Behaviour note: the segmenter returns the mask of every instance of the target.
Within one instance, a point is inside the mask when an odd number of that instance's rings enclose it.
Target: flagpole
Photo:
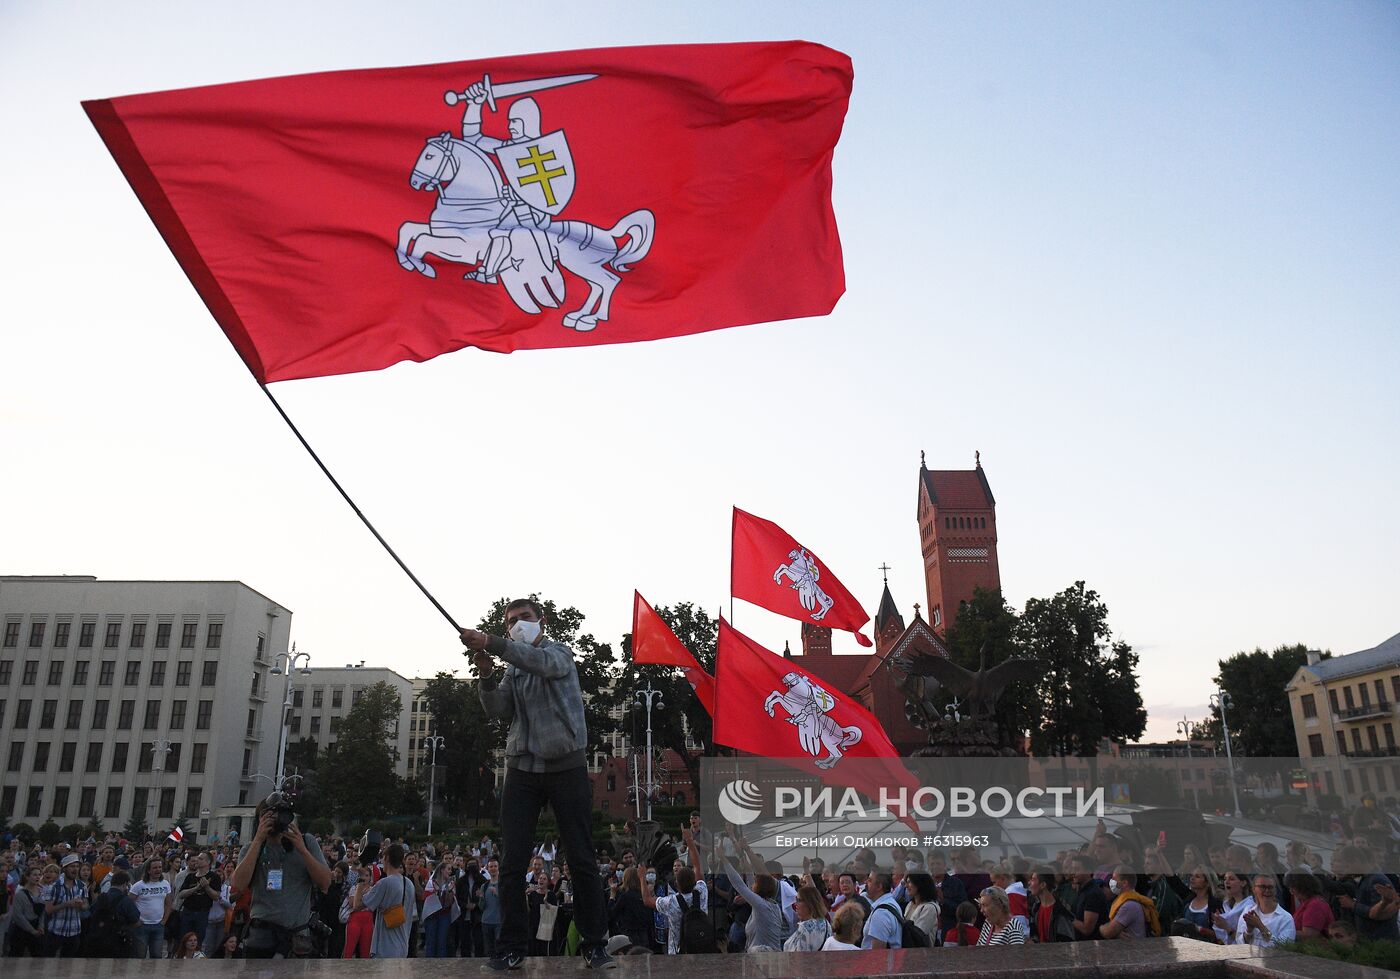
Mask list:
[[[412,581],[457,632],[461,633],[461,628],[452,616],[409,568],[364,514],[313,449],[265,384],[259,381],[259,386],[292,432],[331,483],[365,526]]]

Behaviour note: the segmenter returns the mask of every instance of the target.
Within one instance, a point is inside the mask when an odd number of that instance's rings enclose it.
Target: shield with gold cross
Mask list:
[[[517,194],[533,208],[556,217],[569,202],[575,187],[575,178],[573,162],[563,129],[535,138],[500,146],[495,151],[505,177]]]

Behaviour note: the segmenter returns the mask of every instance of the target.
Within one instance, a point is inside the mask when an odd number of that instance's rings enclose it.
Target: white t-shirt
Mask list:
[[[157,925],[161,923],[164,913],[166,899],[172,892],[172,886],[169,881],[162,879],[153,882],[137,881],[130,886],[129,897],[136,903],[142,925]]]
[[[826,939],[821,950],[860,950],[860,945],[849,944],[839,941],[833,934]]]
[[[667,953],[673,955],[678,954],[681,928],[683,916],[676,892],[656,898],[656,911],[665,916],[668,924],[667,935]],[[688,908],[695,908],[697,899],[701,911],[708,912],[708,899],[705,881],[696,881],[694,893],[685,896],[685,902]]]

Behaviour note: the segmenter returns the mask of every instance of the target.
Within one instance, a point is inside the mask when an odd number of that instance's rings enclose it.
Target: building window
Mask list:
[[[353,707],[359,704],[363,696],[364,688],[356,688],[352,691],[351,704]]]
[[[169,726],[173,730],[183,730],[185,723],[187,704],[187,700],[176,700],[172,702],[172,707]]]
[[[17,648],[18,642],[20,631],[20,621],[10,621],[5,623],[3,641],[3,648]]]
[[[213,704],[213,700],[200,700],[197,710],[196,730],[208,730],[210,726]]]
[[[104,818],[111,819],[120,818],[121,802],[123,791],[121,787],[109,787],[106,793],[104,811]]]
[[[31,625],[28,644],[30,648],[42,648],[46,624],[44,621],[34,621]]]
[[[54,648],[67,648],[69,642],[70,628],[70,623],[66,621],[61,621],[56,624],[53,644]]]
[[[299,708],[303,707],[303,690],[293,690],[293,705],[295,708]]]
[[[82,686],[86,684],[88,679],[89,665],[88,661],[79,661],[74,664],[74,671],[72,683],[76,686]]]
[[[1393,749],[1396,747],[1393,725],[1387,721],[1383,726],[1384,733],[1387,749]],[[1396,788],[1400,788],[1399,784]]]
[[[182,627],[181,649],[192,649],[195,647],[197,632],[197,622],[185,622]]]
[[[25,816],[31,818],[37,818],[40,814],[40,810],[42,798],[42,787],[31,787],[29,790],[26,805]]]
[[[147,700],[145,708],[145,712],[143,724],[143,729],[148,730],[155,730],[159,725],[160,709],[161,705],[159,700]]]
[[[1383,681],[1379,679],[1373,681],[1377,699],[1377,703],[1383,705],[1385,702],[1385,690]]]
[[[111,686],[113,682],[115,665],[115,661],[102,661],[100,665],[99,678],[98,685],[107,686]]]
[[[1335,715],[1340,713],[1340,708],[1337,695],[1337,691],[1333,688],[1328,690],[1329,703],[1333,714]]]
[[[1347,710],[1353,709],[1355,706],[1352,687],[1348,686],[1343,689],[1343,696]]]
[[[98,773],[101,769],[101,762],[103,751],[103,744],[100,742],[91,742],[88,746],[85,767],[85,772],[90,773]]]
[[[34,660],[29,660],[24,663],[21,682],[22,685],[31,686],[35,684],[37,677],[38,661]]]
[[[332,691],[332,709],[340,709],[343,705],[343,689],[336,689]]]
[[[263,634],[259,634],[256,641],[255,658],[261,660],[263,657],[265,646],[265,637]]]
[[[111,769],[112,773],[122,773],[126,772],[128,765],[129,743],[125,742],[119,742],[114,744]]]
[[[218,661],[207,661],[203,665],[201,685],[206,686],[216,686]]]
[[[301,731],[301,716],[292,716],[290,723],[290,732],[295,735],[299,735]]]
[[[0,685],[8,685],[11,680],[13,662],[8,661],[0,661]]]
[[[199,742],[193,745],[190,773],[201,773],[205,772],[208,743]]]
[[[50,742],[36,742],[35,751],[32,768],[33,772],[46,772],[47,770],[50,747]]]
[[[91,818],[96,816],[95,805],[96,807],[96,787],[90,786],[86,786],[81,788],[78,816],[81,818],[85,816]]]
[[[1367,730],[1367,735],[1370,748],[1372,752],[1379,752],[1380,745],[1376,727],[1373,725],[1368,725]]]
[[[1359,753],[1362,749],[1362,744],[1360,730],[1359,728],[1353,728],[1351,731],[1352,744],[1354,751]]]
[[[139,684],[140,667],[141,665],[139,661],[134,661],[126,664],[124,675],[124,685],[135,685]]]
[[[79,644],[79,648],[91,648],[94,642],[96,622],[85,621],[80,624]]]
[[[208,624],[206,632],[206,648],[211,649],[217,649],[221,647],[222,623],[216,622],[212,622]]]
[[[64,665],[63,661],[54,661],[50,663],[48,674],[48,683],[53,686],[57,686],[62,684]]]
[[[250,691],[250,696],[255,697],[259,697],[260,675],[256,670],[252,675],[252,679]]]
[[[142,622],[133,622],[129,643],[130,648],[143,648],[145,639],[146,629],[146,623]]]
[[[1313,694],[1305,694],[1300,699],[1304,718],[1313,718],[1317,716],[1315,697]]]
[[[20,699],[16,705],[16,712],[14,726],[17,729],[27,729],[30,721],[31,701],[27,699]]]
[[[1338,753],[1344,755],[1347,753],[1347,747],[1345,737],[1343,732],[1339,730],[1335,732],[1336,743],[1337,742]]]
[[[155,648],[160,649],[168,649],[170,645],[171,631],[171,622],[158,622],[157,626],[155,642]]]
[[[312,693],[312,709],[320,710],[323,706],[323,690],[320,688],[315,688]]]
[[[67,712],[65,720],[65,730],[79,730],[83,704],[82,700],[70,700],[67,706]]]
[[[189,686],[191,677],[192,665],[189,661],[182,661],[177,663],[177,670],[175,682],[175,686]]]
[[[319,734],[321,730],[321,718],[318,714],[317,716],[312,716],[310,723],[310,732],[312,735]]]
[[[104,643],[104,648],[118,648],[120,640],[121,622],[109,622],[106,627],[106,631]]]
[[[142,742],[138,749],[138,762],[137,773],[148,773],[153,770],[154,758],[154,752],[152,743],[148,742]]]
[[[256,709],[250,709],[248,712],[246,730],[247,737],[252,737],[256,731]]]
[[[202,789],[197,787],[192,787],[187,789],[183,813],[188,816],[193,817],[199,816],[201,811],[202,795]]]
[[[178,773],[182,754],[182,743],[177,741],[173,743],[164,761],[164,771],[172,773]]]
[[[117,729],[122,730],[130,730],[133,724],[135,700],[124,700],[120,702]]]
[[[151,663],[150,682],[150,686],[163,686],[166,672],[166,664],[163,660]]]
[[[68,786],[58,786],[55,790],[53,806],[51,812],[51,816],[58,819],[66,819],[68,810],[70,790]]]
[[[332,716],[330,719],[330,733],[334,734],[338,733],[340,727],[340,723],[342,719],[340,716]]]
[[[94,709],[91,729],[96,730],[101,730],[106,728],[109,700],[102,699],[94,701]]]
[[[4,786],[0,791],[0,819],[7,820],[14,815],[14,811],[17,793],[17,786]]]
[[[57,707],[57,700],[46,699],[43,702],[41,710],[40,729],[52,729],[56,721]]]
[[[75,742],[64,742],[61,749],[59,771],[64,773],[73,771],[76,760],[76,752],[77,746]]]
[[[7,771],[17,773],[22,769],[23,756],[25,743],[21,741],[11,742],[8,758]]]
[[[132,810],[133,815],[139,816],[144,819],[147,815],[148,811],[148,801],[149,789],[143,787],[139,787],[134,790]]]

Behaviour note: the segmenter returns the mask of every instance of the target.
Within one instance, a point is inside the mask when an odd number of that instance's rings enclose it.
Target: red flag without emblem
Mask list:
[[[906,789],[910,798],[921,786],[903,763],[879,721],[853,699],[829,683],[763,647],[721,620],[718,641],[713,732],[714,742],[763,757],[781,760],[826,782],[851,787],[878,802],[880,789]],[[901,820],[919,832],[918,824],[907,814]],[[842,765],[844,759],[863,759],[859,765]],[[872,764],[871,759],[883,760],[885,764]]]
[[[731,587],[732,595],[781,615],[835,629],[852,631],[859,645],[870,646],[871,642],[859,631],[870,618],[859,603],[820,560],[775,523],[752,515],[735,507],[733,513]]]
[[[412,67],[308,74],[84,102],[87,113],[178,261],[247,366],[261,382],[373,370],[470,346],[496,351],[639,341],[829,312],[845,288],[841,250],[830,199],[832,158],[853,83],[849,57],[808,41],[597,49]]]
[[[634,592],[634,617],[632,635],[632,658],[635,663],[668,665],[680,668],[703,706],[713,717],[715,706],[714,678],[703,670],[694,656],[644,598],[638,592]]]

